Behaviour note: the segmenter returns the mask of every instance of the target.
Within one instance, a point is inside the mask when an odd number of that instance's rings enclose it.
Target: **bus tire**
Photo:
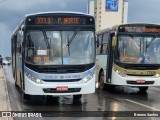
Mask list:
[[[148,89],[148,87],[139,87],[140,92],[146,92]]]
[[[99,81],[98,79],[99,85],[98,89],[99,88],[101,90],[105,90],[106,88],[106,84],[104,82],[104,71],[101,71],[99,75]]]
[[[25,100],[29,100],[30,99],[30,95],[29,94],[25,94],[23,91],[22,96],[22,98]]]
[[[77,100],[81,99],[82,95],[80,94],[78,95],[73,95],[73,100]]]

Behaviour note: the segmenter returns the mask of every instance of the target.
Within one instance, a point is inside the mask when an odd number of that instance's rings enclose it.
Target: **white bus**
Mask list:
[[[117,26],[111,27],[113,28],[103,30],[96,33],[97,34],[96,63],[97,68],[96,72],[97,76],[96,87],[98,88],[105,89],[107,84],[109,89],[115,88],[116,85],[127,86],[138,87],[140,91],[144,91],[143,92],[147,90],[149,86],[160,86],[160,25],[156,24],[142,23],[130,23],[126,24],[122,24]]]
[[[80,99],[83,94],[89,94],[95,92],[95,43],[95,22],[94,17],[87,14],[82,13],[66,12],[48,12],[46,13],[38,13],[26,15],[19,26],[17,27],[12,36],[11,43],[12,41],[12,66],[13,76],[15,80],[15,85],[21,88],[23,92],[23,98],[28,99],[32,95],[43,95],[50,96],[73,95],[73,99]]]

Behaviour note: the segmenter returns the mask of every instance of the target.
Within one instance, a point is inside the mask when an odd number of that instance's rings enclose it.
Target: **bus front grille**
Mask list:
[[[67,79],[55,80],[47,80],[43,79],[42,81],[47,82],[77,82],[81,80],[82,79]]]
[[[26,66],[27,67],[32,70],[39,73],[54,73],[52,74],[56,73],[54,74],[70,73],[77,73],[86,71],[92,68],[95,64],[93,63],[85,65],[60,65],[62,66],[56,65],[32,65],[27,63],[25,64]]]
[[[40,73],[72,73],[83,72],[87,69],[79,68],[38,68],[40,69],[36,69],[34,70]]]

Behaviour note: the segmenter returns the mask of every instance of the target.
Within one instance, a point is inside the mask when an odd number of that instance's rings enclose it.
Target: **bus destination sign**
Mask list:
[[[160,33],[160,26],[151,26],[153,27],[149,26],[120,26],[119,28],[119,32],[129,32],[142,33]]]
[[[57,17],[59,18],[55,18],[55,23],[60,24],[80,24],[80,18],[78,17]],[[85,23],[85,22],[84,21],[84,23]]]
[[[51,17],[36,17],[35,20],[35,24],[52,24],[52,22],[53,22]]]
[[[94,20],[93,19],[89,17],[85,17],[71,16],[35,16],[37,17],[32,17],[28,18],[27,23],[27,24],[32,25],[83,25],[90,24],[94,24]]]

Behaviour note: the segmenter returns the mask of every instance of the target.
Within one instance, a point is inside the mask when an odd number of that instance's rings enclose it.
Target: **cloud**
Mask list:
[[[129,0],[129,4],[128,19],[129,22],[152,22],[159,23],[160,19],[159,15],[158,17],[159,13],[159,8],[160,0]]]
[[[0,55],[2,51],[3,56],[10,56],[11,42],[10,38],[14,29],[18,26],[23,17],[27,14],[39,12],[54,11],[70,11],[83,12],[87,12],[87,4],[88,0],[0,0],[0,9],[1,13],[0,18],[0,31],[1,29],[0,38]],[[5,43],[4,41],[5,39]]]
[[[40,9],[43,10],[47,8],[45,7],[50,7],[48,8],[52,9],[56,8],[60,10],[61,9],[65,9],[65,8],[69,9],[69,6],[70,8],[73,4],[75,9],[77,9],[75,8],[80,6],[78,5],[82,5],[82,7],[84,2],[87,3],[87,0],[57,0],[59,1],[55,0],[7,0],[5,1],[0,4],[0,9],[4,10],[8,10],[9,12],[9,10],[13,12],[20,11],[22,12],[30,9],[32,10],[36,8],[36,9]]]
[[[19,11],[24,11],[28,9],[31,9],[35,6],[37,6],[38,9],[39,5],[43,5],[47,4],[51,2],[57,5],[58,5],[58,1],[56,4],[56,1],[48,0],[15,0],[17,1],[13,0],[7,0],[5,1],[0,4],[0,8],[4,10]]]
[[[11,36],[11,32],[7,26],[6,24],[2,23],[0,23],[0,27],[1,31],[0,36],[0,53],[2,56],[6,56],[6,55],[10,56],[11,52],[10,53],[11,48],[10,50],[11,47],[11,43],[10,40]]]

